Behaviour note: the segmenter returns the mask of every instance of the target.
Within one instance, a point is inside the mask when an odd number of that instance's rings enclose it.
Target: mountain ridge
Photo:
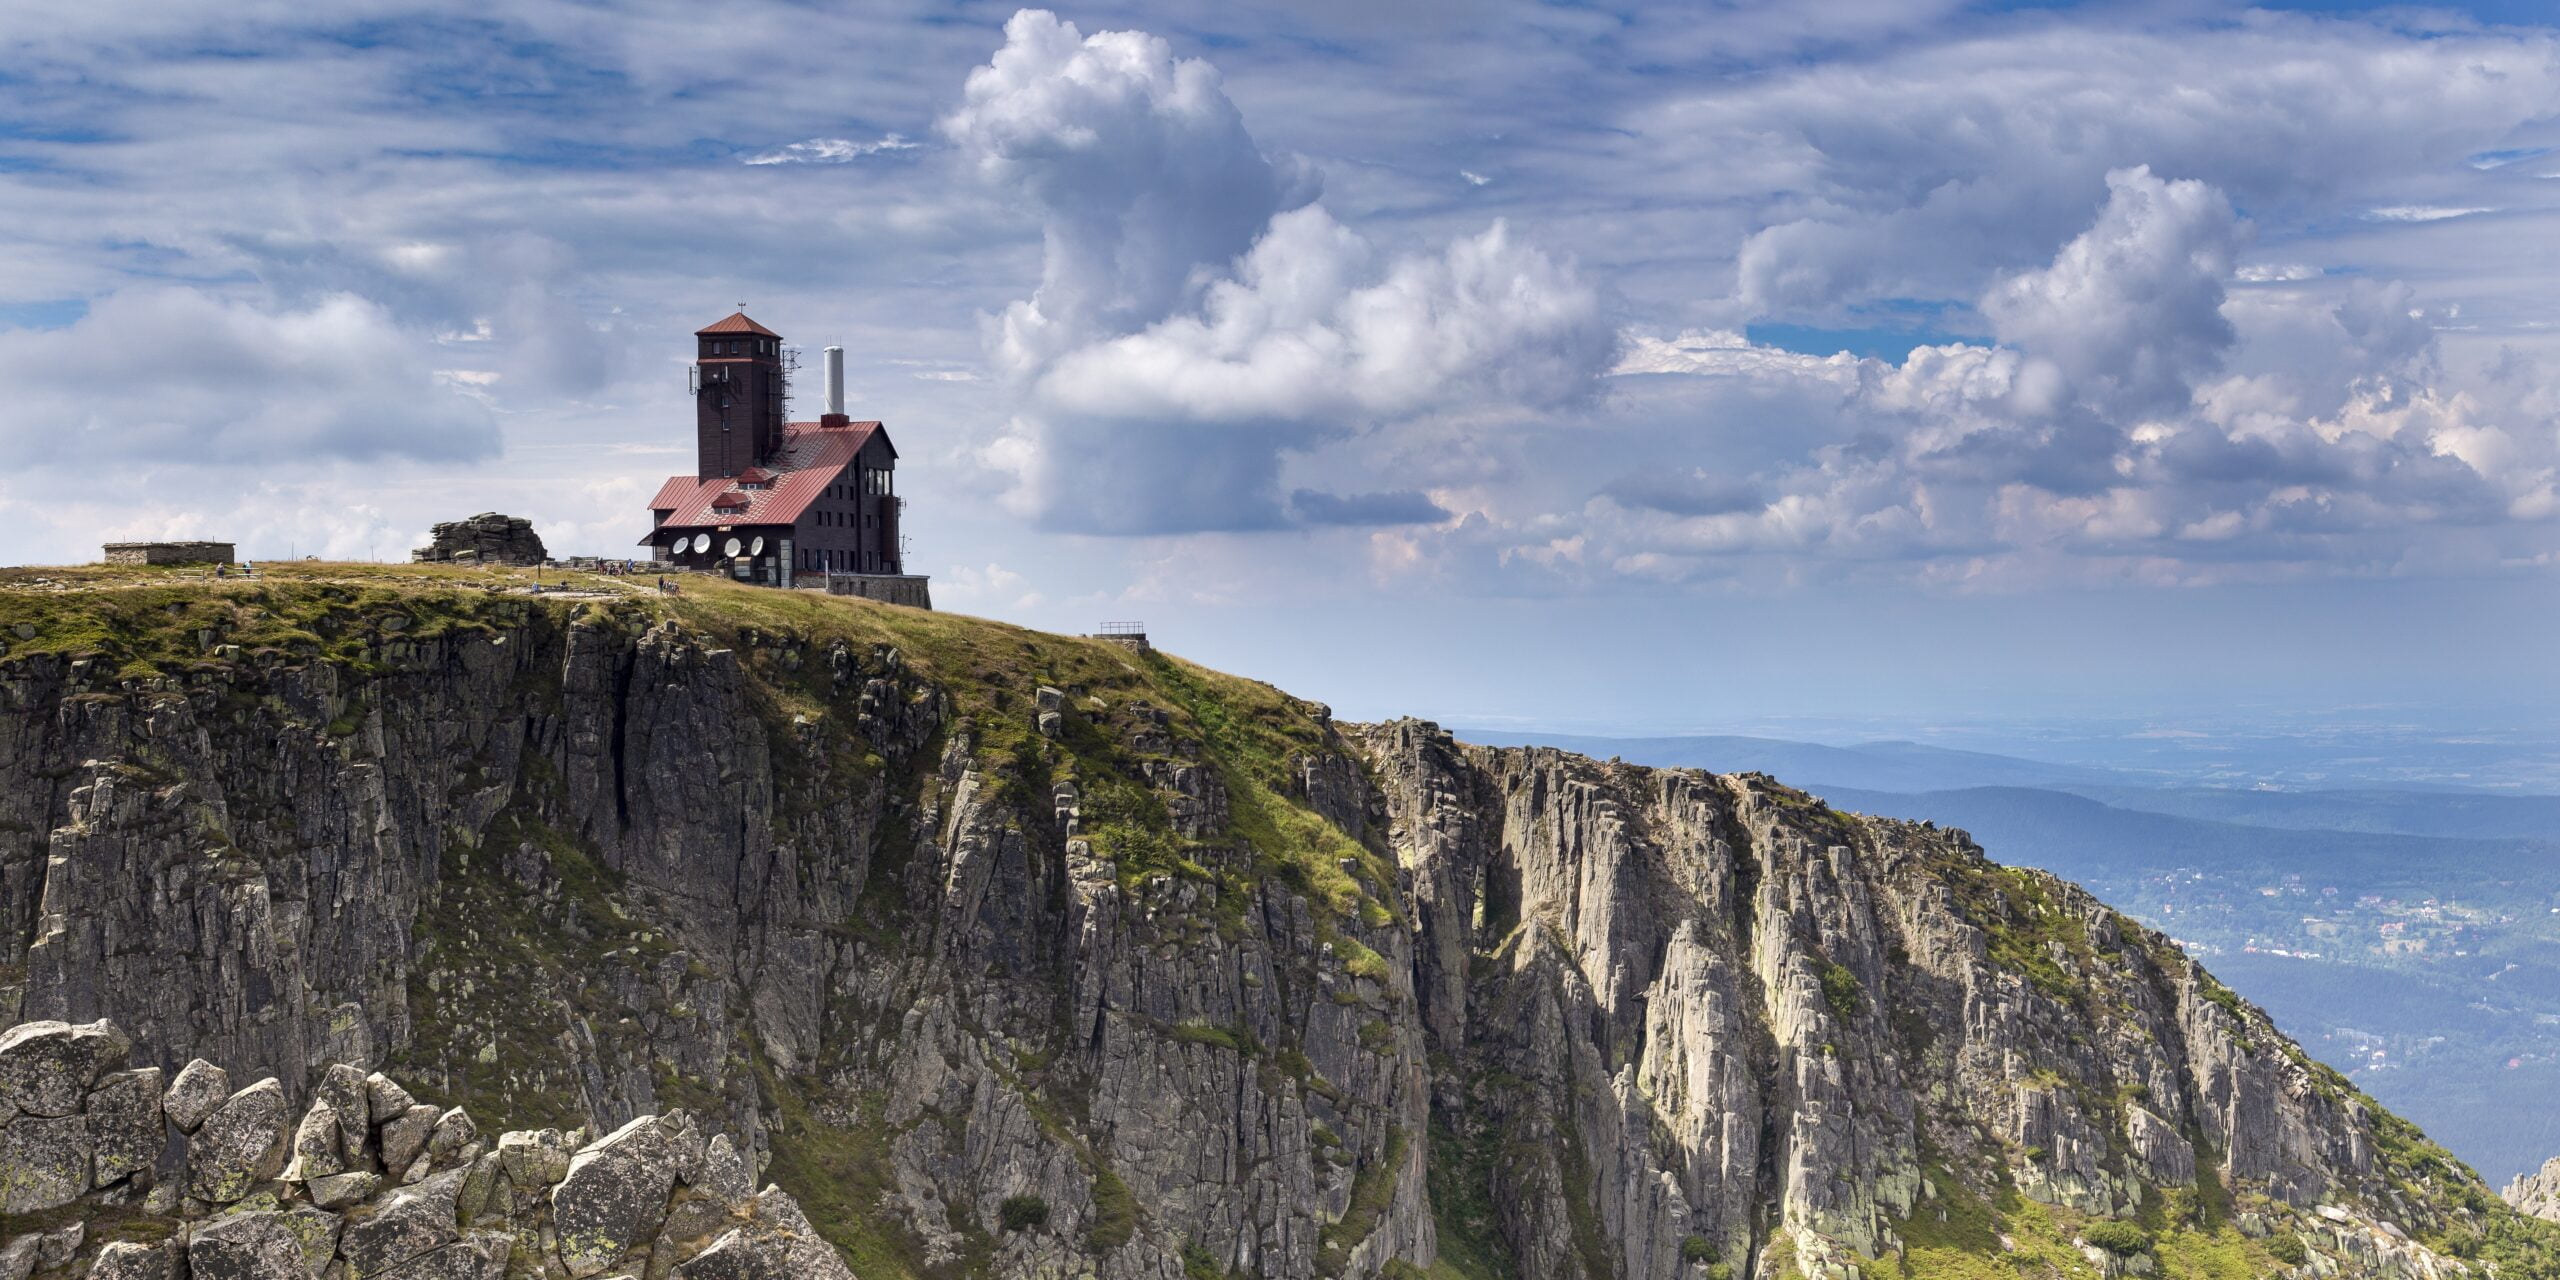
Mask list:
[[[328,1061],[381,1062],[505,1125],[612,1128],[672,1103],[737,1137],[861,1275],[1798,1277],[1972,1276],[2007,1251],[2056,1277],[2314,1267],[2336,1275],[2549,1274],[2560,1251],[2441,1150],[2318,1065],[2163,939],[2055,878],[1994,865],[1960,831],[1844,815],[1765,777],[1644,769],[1540,750],[1467,746],[1423,722],[1337,725],[1323,707],[1168,657],[969,619],[704,582],[669,600],[570,575],[572,591],[525,594],[525,574],[291,566],[249,585],[67,570],[0,578],[0,781],[0,1015],[118,1018],[143,1056],[213,1055],[299,1081]]]

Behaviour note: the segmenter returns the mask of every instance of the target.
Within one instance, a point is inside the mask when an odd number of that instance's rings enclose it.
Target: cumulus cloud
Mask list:
[[[184,288],[137,288],[101,297],[79,322],[58,330],[0,333],[0,383],[16,389],[0,412],[0,457],[17,466],[254,465],[396,458],[451,461],[494,456],[499,439],[491,413],[441,373],[433,346],[402,330],[380,304],[347,293],[324,296],[304,307],[269,309]]]
[[[1131,331],[1175,311],[1198,293],[1198,270],[1218,268],[1250,247],[1275,214],[1312,202],[1321,185],[1312,169],[1293,157],[1266,155],[1254,141],[1210,64],[1176,57],[1163,39],[1132,30],[1084,35],[1048,12],[1026,9],[1006,23],[1004,47],[967,78],[963,103],[941,126],[993,186],[1027,197],[1041,213],[1046,243],[1042,284],[1031,298],[1012,304],[1001,317],[1000,363],[1024,373],[1100,334]]]
[[[2267,14],[2206,34],[2165,25],[2094,32],[2081,24],[2038,23],[1912,46],[1879,60],[1818,60],[1778,74],[1730,81],[1634,112],[1630,122],[1658,170],[1694,170],[1713,197],[1754,210],[1736,258],[1736,297],[1748,313],[1828,313],[1870,299],[1976,296],[1992,276],[2033,265],[2080,225],[2107,172],[2143,165],[2228,192],[2257,219],[2291,222],[2352,215],[2377,206],[2408,215],[2471,211],[2474,203],[2406,198],[2543,114],[2560,73],[2560,43],[2549,31],[2447,31],[2419,39],[2376,25]]]
[[[1013,505],[1050,526],[1116,534],[1267,528],[1289,523],[1380,523],[1379,514],[1436,519],[1415,508],[1282,501],[1282,456],[1383,424],[1486,406],[1546,409],[1588,397],[1615,349],[1595,293],[1568,265],[1521,241],[1501,222],[1434,252],[1384,252],[1314,202],[1319,182],[1307,165],[1262,151],[1207,63],[1175,58],[1163,40],[1135,32],[1082,33],[1045,12],[1025,11],[1008,23],[1006,46],[969,78],[965,103],[943,126],[989,182],[1028,199],[1043,218],[1045,264],[1039,289],[994,320],[988,344],[1022,405],[1010,431],[980,457],[1014,476]]]
[[[2214,370],[2237,335],[2220,310],[2240,239],[2240,224],[2222,193],[2194,180],[2164,181],[2143,167],[2107,174],[2109,196],[2094,225],[2066,244],[2049,267],[2008,277],[1980,305],[2000,340],[2055,363],[2085,399],[2122,414],[2138,415],[2183,406],[2197,377]]]

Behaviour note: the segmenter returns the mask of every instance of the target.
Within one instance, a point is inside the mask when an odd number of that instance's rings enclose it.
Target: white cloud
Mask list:
[[[79,322],[59,330],[0,333],[0,383],[17,389],[0,408],[0,458],[15,466],[65,471],[136,464],[217,466],[304,465],[335,459],[470,459],[494,456],[499,440],[490,413],[439,376],[433,346],[403,331],[380,304],[349,294],[331,294],[301,308],[265,308],[181,287],[127,289],[100,299]]]
[[[1485,405],[1549,409],[1587,397],[1614,348],[1594,291],[1565,263],[1519,242],[1502,223],[1431,253],[1385,254],[1313,202],[1313,171],[1262,152],[1205,62],[1174,59],[1163,40],[1127,31],[1085,36],[1047,13],[1023,12],[1008,23],[1006,47],[969,79],[966,105],[944,125],[991,182],[1031,199],[1042,212],[1046,258],[1040,289],[996,321],[989,346],[1022,402],[1006,436],[979,456],[1013,475],[1012,507],[1052,526],[1113,534],[1263,528],[1287,522],[1354,523],[1428,515],[1412,502],[1345,506],[1323,494],[1284,506],[1279,481],[1282,456],[1364,428]]]
[[[2216,368],[2237,335],[2221,313],[2224,285],[2241,238],[2241,227],[2224,195],[2199,181],[2163,181],[2144,167],[2107,174],[2109,196],[2094,225],[2066,245],[2048,267],[2007,277],[1982,300],[1981,309],[2002,341],[2056,364],[2085,400],[2124,415],[2175,409],[2187,403],[2194,380]]]
[[[863,141],[841,138],[813,138],[747,157],[742,163],[756,166],[803,163],[832,164],[848,163],[872,155],[916,149],[921,145],[890,132],[877,140]]]
[[[2396,205],[2369,209],[2365,216],[2374,220],[2388,222],[2434,222],[2493,212],[2489,207],[2458,207],[2427,205]]]

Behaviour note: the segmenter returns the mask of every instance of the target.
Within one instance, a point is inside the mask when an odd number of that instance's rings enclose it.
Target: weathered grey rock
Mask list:
[[[664,1117],[641,1117],[577,1152],[550,1200],[562,1258],[572,1277],[592,1276],[652,1238],[663,1223],[680,1164],[680,1125]]]
[[[365,1078],[371,1124],[378,1126],[407,1112],[417,1101],[409,1091],[377,1070]]]
[[[459,1169],[395,1191],[369,1215],[346,1226],[339,1240],[340,1254],[360,1276],[371,1277],[456,1242],[461,1235],[456,1206],[464,1175]]]
[[[756,1224],[731,1229],[698,1254],[675,1269],[686,1280],[853,1280],[852,1273],[832,1247],[825,1244],[794,1203],[783,1197],[768,1208],[760,1202]]]
[[[353,1066],[337,1064],[327,1068],[314,1092],[315,1104],[325,1104],[336,1119],[340,1170],[366,1167],[366,1154],[372,1133],[371,1100],[366,1074]]]
[[[91,1187],[92,1147],[88,1116],[49,1117],[22,1115],[0,1131],[0,1213],[30,1214],[71,1204]]]
[[[709,1141],[700,1178],[695,1185],[724,1204],[733,1208],[747,1201],[754,1193],[753,1176],[727,1134],[718,1134]]]
[[[36,1261],[38,1270],[49,1270],[67,1266],[78,1252],[86,1237],[86,1224],[79,1221],[72,1221],[45,1232],[40,1237]]]
[[[78,1025],[57,1021],[33,1021],[0,1031],[0,1104],[34,1116],[63,1117],[79,1111],[84,1094],[103,1075],[123,1066],[131,1045],[122,1032],[102,1020]]]
[[[401,1116],[383,1124],[380,1131],[381,1155],[385,1170],[396,1176],[404,1173],[426,1152],[430,1136],[437,1130],[439,1119],[444,1113],[432,1105],[416,1104]]]
[[[473,1148],[479,1137],[477,1125],[461,1107],[453,1107],[443,1112],[436,1119],[426,1145],[427,1154],[439,1168],[464,1156],[464,1152]],[[562,1166],[565,1173],[565,1160]]]
[[[464,1227],[475,1227],[491,1216],[502,1218],[511,1204],[511,1199],[502,1188],[504,1181],[502,1160],[496,1151],[480,1154],[467,1170],[458,1196],[457,1214]]]
[[[680,1198],[671,1205],[665,1222],[658,1233],[662,1239],[688,1242],[698,1240],[713,1233],[725,1225],[732,1217],[731,1207],[712,1197],[698,1195]]]
[[[2560,1221],[2560,1157],[2555,1157],[2534,1173],[2519,1176],[2501,1193],[2506,1202],[2521,1212],[2548,1220]]]
[[[162,1103],[165,1114],[182,1132],[193,1133],[205,1118],[221,1106],[231,1095],[228,1073],[222,1068],[202,1059],[195,1059],[187,1064],[170,1083]]]
[[[308,1190],[315,1204],[327,1209],[341,1209],[370,1198],[382,1182],[381,1176],[367,1171],[353,1171],[312,1179],[308,1185]]]
[[[291,1158],[283,1176],[289,1181],[308,1181],[344,1172],[347,1167],[341,1139],[338,1114],[327,1101],[315,1100],[296,1128],[291,1147]]]
[[[286,1214],[269,1209],[230,1213],[197,1227],[187,1240],[188,1280],[299,1280],[308,1274],[301,1240],[288,1225]]]
[[[89,1274],[89,1280],[175,1280],[172,1254],[164,1247],[127,1241],[110,1243],[101,1248]]]
[[[282,1087],[272,1076],[235,1093],[201,1123],[188,1142],[188,1189],[190,1195],[217,1204],[231,1203],[248,1194],[258,1183],[278,1177],[286,1162],[285,1122],[288,1108]]]
[[[92,1181],[102,1186],[154,1165],[168,1144],[162,1113],[163,1076],[159,1068],[143,1068],[109,1075],[101,1080],[87,1098],[85,1106],[94,1151]]]
[[[364,1280],[503,1280],[506,1274],[510,1243],[502,1235],[457,1241]]]
[[[284,1212],[284,1224],[300,1245],[305,1274],[312,1280],[320,1280],[336,1254],[343,1224],[340,1215],[307,1205],[299,1205]]]
[[[536,1131],[512,1131],[499,1136],[496,1151],[510,1180],[519,1187],[541,1188],[559,1183],[568,1173],[572,1153],[562,1133],[554,1128]]]
[[[26,1280],[33,1273],[41,1240],[37,1234],[26,1234],[9,1239],[5,1245],[0,1245],[0,1280]]]
[[[534,565],[543,563],[548,553],[527,519],[488,512],[464,520],[437,524],[431,529],[431,545],[412,551],[412,562],[471,561],[486,564]]]

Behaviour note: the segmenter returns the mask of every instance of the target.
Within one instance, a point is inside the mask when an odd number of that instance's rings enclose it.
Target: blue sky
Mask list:
[[[659,479],[689,465],[684,337],[737,303],[802,346],[846,345],[855,411],[886,419],[902,450],[915,558],[945,606],[1064,630],[1140,616],[1173,648],[1372,716],[1400,712],[1590,730],[1725,728],[1791,714],[1914,723],[2055,709],[2177,718],[2262,699],[2286,708],[2381,703],[2537,715],[2560,695],[2543,640],[2560,613],[2560,381],[2555,381],[2560,42],[2538,5],[1969,5],[1950,0],[1080,6],[727,3],[525,3],[486,19],[404,2],[100,3],[0,21],[0,561],[75,561],[111,537],[227,535],[256,555],[402,556],[431,522],[491,508],[531,515],[560,552],[627,549]]]

